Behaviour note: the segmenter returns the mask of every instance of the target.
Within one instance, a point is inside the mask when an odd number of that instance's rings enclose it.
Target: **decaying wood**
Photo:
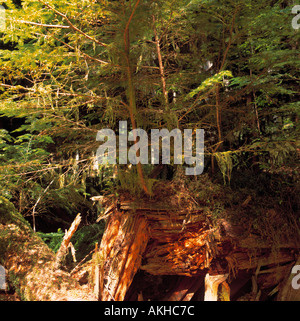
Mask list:
[[[190,301],[192,297],[193,297],[195,293],[203,284],[203,278],[201,277],[181,277],[178,281],[173,290],[169,293],[163,298],[163,301]]]
[[[96,262],[94,264],[94,293],[98,300],[100,300],[101,294],[103,290],[102,286],[102,282],[100,280],[101,271],[101,267],[97,259]],[[95,246],[95,256],[99,255],[98,254],[98,243],[96,243]],[[95,261],[95,258],[94,259]]]
[[[218,301],[218,293],[219,285],[224,282],[227,278],[228,276],[228,274],[215,275],[210,275],[208,272],[205,277],[205,290],[204,301]]]
[[[97,300],[87,288],[81,287],[77,281],[71,277],[64,271],[55,269],[55,255],[36,233],[34,233],[30,226],[7,200],[0,198],[0,264],[4,266],[7,270],[9,279],[14,280],[13,284],[23,300],[52,301],[83,300]]]
[[[70,243],[70,241],[73,235],[76,231],[81,221],[81,217],[80,214],[77,214],[77,215],[73,222],[72,223],[70,228],[69,229],[65,234],[59,249],[56,254],[55,267],[57,269],[59,268],[61,264],[63,259],[66,255],[67,254]],[[74,253],[72,253],[73,257],[74,259]]]
[[[294,254],[292,250],[286,249],[278,250],[272,253],[272,249],[260,251],[259,249],[255,251],[251,251],[242,248],[238,248],[228,256],[226,258],[230,267],[236,268],[240,270],[247,269],[251,269],[255,268],[259,265],[261,266],[265,266],[273,264],[279,264],[289,262],[294,260]]]
[[[156,275],[181,275],[192,276],[201,273],[201,270],[208,266],[212,258],[207,252],[207,248],[206,241],[207,233],[201,230],[184,234],[177,235],[177,239],[170,242],[162,243],[157,240],[148,246],[144,256],[145,264],[141,266],[141,269],[146,271],[151,274]]]
[[[108,222],[107,228],[101,242],[99,252],[103,260],[100,278],[102,292],[99,298],[104,301],[110,301],[114,300],[118,301],[122,301],[141,263],[142,256],[147,244],[149,237],[148,224],[144,217],[138,216],[131,213],[123,213],[117,212],[111,216]]]
[[[213,225],[201,209],[184,209],[160,202],[150,201],[146,203],[141,202],[121,201],[110,216],[101,244],[101,251],[103,259],[103,270],[102,274],[103,290],[102,300],[123,300],[136,271],[140,269],[152,275],[175,275],[189,277],[196,277],[203,280],[206,273],[206,279],[205,283],[207,288],[206,299],[216,300],[219,285],[222,292],[223,299],[230,300],[230,286],[224,281],[229,273],[234,277],[239,270],[248,270],[255,269],[259,266],[265,270],[273,267],[276,272],[263,276],[259,275],[255,280],[257,280],[257,286],[275,286],[283,278],[273,278],[274,274],[280,270],[280,266],[294,261],[295,251],[300,247],[296,244],[289,244],[283,243],[274,250],[274,246],[268,240],[263,240],[256,235],[250,234],[244,235],[245,231],[240,226],[232,224],[223,219]],[[176,299],[189,300],[199,288],[199,284],[192,289],[187,287],[187,279],[164,298],[170,300]],[[260,295],[257,289],[256,297]]]

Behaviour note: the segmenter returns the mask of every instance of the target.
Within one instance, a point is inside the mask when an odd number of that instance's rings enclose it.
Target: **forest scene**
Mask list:
[[[290,0],[157,0],[7,0],[0,2],[0,301],[300,301],[300,146],[299,142],[300,86],[300,4]],[[151,138],[158,132],[156,144]]]

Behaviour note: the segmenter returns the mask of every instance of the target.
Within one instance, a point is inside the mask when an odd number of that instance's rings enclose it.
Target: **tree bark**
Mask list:
[[[89,289],[81,287],[78,282],[74,279],[65,271],[55,269],[55,254],[30,227],[23,217],[19,214],[11,203],[4,198],[0,197],[0,262],[7,270],[9,279],[13,284],[20,296],[22,300],[43,301],[66,301],[97,300]]]
[[[174,207],[169,203],[154,201],[121,201],[110,217],[102,240],[99,254],[101,261],[100,285],[98,288],[103,289],[101,300],[106,301],[116,300],[120,301],[124,299],[135,274],[139,269],[154,276],[161,275],[165,276],[170,275],[184,276],[183,281],[165,296],[165,300],[190,300],[205,279],[206,291],[205,300],[217,300],[219,295],[222,300],[230,300],[230,287],[225,281],[229,273],[234,278],[240,270],[252,270],[258,267],[263,267],[264,272],[268,271],[268,275],[257,275],[259,288],[276,288],[282,278],[277,278],[276,275],[280,268],[294,261],[295,252],[300,247],[296,244],[283,243],[275,250],[271,242],[250,233],[245,234],[242,228],[223,219],[213,227],[204,213],[201,209],[190,210],[188,214],[185,208]],[[199,280],[199,285],[197,281],[190,288],[189,280]]]
[[[135,275],[141,264],[142,256],[148,242],[149,238],[148,224],[145,218],[134,215],[134,213],[127,213],[115,212],[110,218],[104,235],[103,236],[100,247],[99,254],[102,259],[99,281],[100,283],[99,288],[103,291],[100,294],[100,300],[105,301],[120,301],[124,300],[125,295]]]

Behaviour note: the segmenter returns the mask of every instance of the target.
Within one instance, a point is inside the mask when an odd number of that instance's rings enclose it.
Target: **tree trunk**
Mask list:
[[[129,32],[130,24],[137,8],[141,0],[137,0],[137,1],[127,22],[124,32],[124,56],[126,63],[126,72],[128,88],[128,101],[129,101],[128,105],[129,115],[131,120],[132,128],[133,130],[137,129],[137,123],[136,118],[137,114],[136,107],[136,101],[134,85],[133,80],[132,67],[130,61],[130,41]],[[139,178],[140,183],[142,188],[146,194],[146,195],[150,195],[148,188],[146,184],[142,167],[142,165],[139,161],[136,166],[137,166],[137,171]],[[136,155],[139,156],[140,151],[136,148],[138,140],[137,141],[137,136],[134,132],[134,145],[136,149]]]
[[[87,289],[80,286],[78,282],[74,279],[66,272],[55,269],[55,254],[33,231],[29,225],[24,219],[16,210],[13,205],[4,198],[0,197],[0,264],[4,265],[8,272],[8,277],[15,287],[22,300],[45,301],[50,301],[97,300],[92,293]]]

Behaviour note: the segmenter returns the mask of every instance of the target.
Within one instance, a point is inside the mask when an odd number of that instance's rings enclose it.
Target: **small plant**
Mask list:
[[[55,252],[57,252],[60,247],[62,240],[64,236],[64,232],[63,232],[60,227],[57,231],[58,232],[47,233],[37,232],[37,233],[50,248]]]

